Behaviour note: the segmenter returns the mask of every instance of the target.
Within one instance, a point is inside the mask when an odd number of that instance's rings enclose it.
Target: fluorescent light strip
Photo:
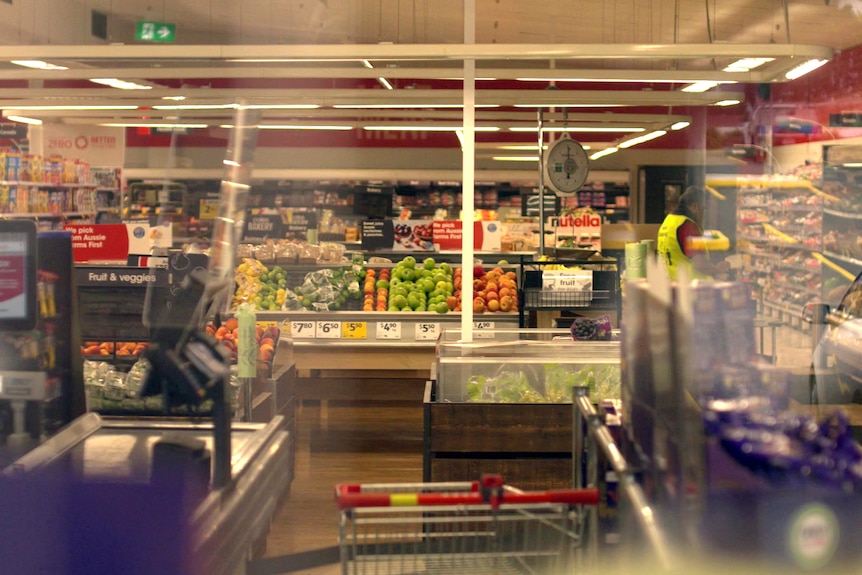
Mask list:
[[[181,95],[176,95],[178,96],[163,96],[162,99],[165,100],[178,101],[182,101],[186,99],[186,97]]]
[[[252,104],[241,106],[235,103],[230,104],[197,104],[155,105],[152,109],[161,110],[223,110],[244,108],[245,109],[316,109],[321,106],[313,104]]]
[[[844,163],[843,162],[842,167],[849,168],[862,168],[862,162],[850,162],[848,163]]]
[[[538,162],[538,156],[493,156],[492,160],[496,161],[519,162]]]
[[[44,70],[67,70],[68,68],[64,66],[52,64],[41,60],[12,60],[11,63],[16,65],[33,69]]]
[[[82,111],[105,110],[138,110],[138,105],[48,105],[26,105],[24,106],[9,106],[9,109],[27,111]]]
[[[378,77],[377,79],[378,81],[385,89],[390,90],[394,90],[394,89],[392,85],[386,78],[382,77]]]
[[[258,125],[258,129],[265,130],[304,130],[313,131],[317,130],[322,131],[345,131],[352,130],[353,126],[341,125],[280,125],[270,124],[268,125]],[[230,129],[234,128],[235,126],[231,124],[223,124],[218,127]]]
[[[194,129],[207,128],[208,124],[194,124],[190,123],[186,124],[158,123],[131,122],[127,123],[121,123],[102,123],[97,125],[108,127],[124,127],[128,128],[131,127],[154,128],[173,128],[182,129],[180,128]]]
[[[765,58],[754,57],[750,58],[742,58],[732,63],[722,70],[726,72],[747,72],[769,62],[774,61],[774,58]]]
[[[737,105],[741,102],[740,101],[735,99],[726,99],[728,100],[723,100],[719,101],[714,104],[716,106],[721,106],[723,107]]]
[[[6,116],[6,119],[21,123],[33,125],[42,125],[42,120],[28,117],[13,115],[9,115],[11,116]]]
[[[538,145],[502,145],[497,147],[499,149],[517,151],[535,151],[538,149]],[[548,149],[547,144],[541,147],[544,150]],[[583,149],[588,149],[585,145]]]
[[[618,148],[624,149],[658,138],[664,136],[667,132],[664,130],[657,130],[622,142],[618,144]]]
[[[462,151],[463,151],[465,145],[465,141],[464,137],[463,130],[459,130],[455,132],[461,147]]]
[[[826,64],[829,60],[811,59],[787,72],[784,77],[789,80],[794,80],[815,70]]]
[[[130,81],[122,80],[115,78],[92,78],[88,81],[99,84],[119,89],[128,90],[147,90],[152,89],[152,86],[145,85]]]
[[[626,126],[622,127],[543,127],[542,132],[565,132],[588,133],[609,133],[632,132],[642,132],[646,130],[641,127],[635,127]],[[539,128],[533,125],[529,127],[513,127],[508,129],[513,132],[536,132]]]
[[[601,158],[612,154],[618,152],[618,147],[611,147],[598,151],[590,156],[590,160],[596,160]]]
[[[707,91],[717,86],[719,82],[711,81],[703,81],[699,82],[693,83],[681,89],[681,91],[691,93],[702,93]]]
[[[445,104],[423,103],[412,103],[410,104],[349,104],[333,105],[332,107],[336,109],[417,109],[440,108],[451,108],[458,109],[463,108],[463,104]],[[474,108],[497,108],[501,106],[490,104],[477,104]]]
[[[689,126],[691,122],[687,121],[680,121],[671,125],[670,128],[671,130],[675,131],[683,129]]]
[[[599,107],[603,108],[610,107],[623,107],[627,105],[623,104],[614,104],[592,103],[544,103],[540,104],[516,104],[512,107],[519,108],[548,108],[552,107],[561,108],[592,108]],[[635,104],[631,104],[633,107]]]
[[[532,82],[579,82],[602,83],[639,83],[662,84],[687,83],[693,82],[693,80],[669,79],[664,79],[650,78],[646,79],[634,78],[549,78],[516,78],[517,81]],[[735,81],[720,81],[716,84],[733,84],[738,83]]]
[[[462,131],[464,127],[458,126],[439,126],[429,125],[423,126],[419,125],[415,126],[401,126],[395,125],[391,126],[375,125],[365,126],[363,129],[370,131],[428,131],[453,132]],[[477,132],[497,132],[501,128],[493,126],[477,126],[473,129]]]

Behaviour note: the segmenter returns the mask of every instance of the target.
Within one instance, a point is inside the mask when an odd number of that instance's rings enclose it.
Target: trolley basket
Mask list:
[[[583,506],[598,503],[598,491],[592,489],[525,492],[493,481],[489,484],[484,482],[354,485],[336,486],[336,499],[340,510],[339,541],[343,575],[484,574],[504,575],[508,573],[553,574],[569,571],[576,567],[581,539]]]

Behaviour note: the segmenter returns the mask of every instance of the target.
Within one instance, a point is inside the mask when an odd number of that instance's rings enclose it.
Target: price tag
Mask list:
[[[204,220],[212,220],[216,219],[218,211],[219,203],[219,199],[207,199],[205,198],[200,200],[199,219]]]
[[[376,339],[381,340],[386,339],[397,340],[401,339],[401,322],[378,322],[376,325]]]
[[[493,338],[492,330],[494,330],[495,326],[495,322],[489,321],[474,321],[473,324],[474,337],[478,339],[485,338]]]
[[[315,323],[311,321],[290,321],[290,334],[295,339],[314,339],[315,335]]]
[[[342,339],[350,339],[363,340],[367,339],[367,322],[344,322],[342,325]]]
[[[420,322],[415,325],[415,334],[414,338],[416,341],[431,340],[435,340],[438,338],[440,330],[440,324],[431,322]]]
[[[318,321],[316,324],[316,330],[315,334],[317,339],[341,339],[341,322],[325,321]]]

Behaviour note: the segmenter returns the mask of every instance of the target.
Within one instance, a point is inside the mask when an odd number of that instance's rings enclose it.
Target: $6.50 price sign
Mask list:
[[[341,339],[341,323],[333,321],[318,321],[316,324],[316,329],[315,336],[319,339]]]

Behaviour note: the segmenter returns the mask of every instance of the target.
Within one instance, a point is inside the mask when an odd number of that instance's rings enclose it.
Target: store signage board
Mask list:
[[[522,196],[521,211],[521,215],[534,217],[540,215],[540,202],[538,193],[527,194]],[[542,197],[544,202],[544,215],[555,215],[559,212],[561,203],[558,195],[545,193]]]
[[[6,139],[19,140],[26,139],[28,136],[28,126],[20,123],[4,123],[0,125],[0,138]]]
[[[462,247],[462,221],[434,221],[432,225],[433,231],[433,242],[436,248],[442,251],[459,251]],[[503,231],[501,223],[497,221],[474,222],[474,250],[492,252],[501,250]]]
[[[149,21],[138,21],[136,27],[136,40],[154,42],[171,43],[175,41],[176,35],[176,25],[172,23],[168,23]]]
[[[244,234],[244,238],[249,239],[278,239],[284,237],[285,225],[282,219],[281,215],[251,215],[246,220]]]
[[[119,266],[115,267],[107,267],[98,266],[94,267],[75,267],[76,285],[88,287],[137,288],[156,287],[168,287],[168,270],[159,268],[146,268]]]
[[[210,198],[203,198],[200,200],[199,211],[199,219],[204,220],[215,220],[218,212],[219,200]]]
[[[153,245],[153,229],[146,223],[130,223],[126,224],[68,224],[63,228],[72,233],[73,260],[77,263],[111,263],[126,264],[129,255],[145,255],[149,254]]]
[[[54,155],[77,159],[88,163],[92,166],[121,166],[125,164],[126,128],[89,125],[70,125],[46,123],[30,131],[30,146],[33,153],[46,157]]]
[[[554,230],[557,240],[568,238],[572,239],[572,247],[583,247],[601,251],[602,218],[596,213],[582,213],[580,214],[548,218],[546,229]]]
[[[829,114],[829,127],[837,127],[858,128],[862,127],[862,112],[858,113],[837,113]]]
[[[362,249],[370,251],[377,250],[394,251],[421,252],[433,250],[432,235],[432,225],[430,221],[424,220],[383,220],[374,219],[362,221]]]
[[[288,238],[304,240],[308,237],[308,233],[309,229],[317,229],[317,214],[312,211],[302,211],[295,209],[289,209],[286,213],[288,222],[285,225],[285,234]]]

